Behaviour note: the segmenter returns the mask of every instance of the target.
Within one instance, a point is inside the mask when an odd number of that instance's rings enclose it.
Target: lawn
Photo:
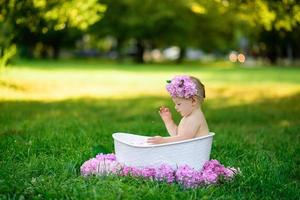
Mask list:
[[[66,61],[33,61],[19,60],[0,73],[0,199],[172,199],[299,199],[300,192],[300,68],[274,67],[246,67],[216,64],[212,66],[193,64],[189,65],[155,64],[142,65],[130,64],[119,64],[80,60]],[[173,108],[172,103],[165,89],[166,80],[177,74],[189,74],[200,78],[206,86],[207,97],[203,108],[211,131],[215,132],[211,158],[217,159],[226,166],[240,167],[242,173],[232,181],[218,185],[186,190],[179,185],[162,183],[128,177],[98,177],[82,178],[79,171],[81,164],[101,151],[114,152],[112,133],[120,131],[150,135],[167,135],[163,124],[157,112],[160,105],[170,105],[176,121],[180,119]]]

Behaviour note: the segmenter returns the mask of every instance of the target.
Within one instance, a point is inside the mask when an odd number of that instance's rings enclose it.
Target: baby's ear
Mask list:
[[[195,103],[196,101],[196,99],[193,95],[193,97],[191,97],[192,103]]]
[[[196,104],[198,100],[197,97],[194,96],[190,98],[192,99],[192,104],[196,105],[194,104]]]

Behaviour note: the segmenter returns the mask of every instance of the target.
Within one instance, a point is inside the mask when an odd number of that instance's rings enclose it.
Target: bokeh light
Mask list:
[[[240,63],[244,63],[246,59],[245,55],[241,53],[239,54],[238,54],[237,58]]]
[[[237,61],[237,57],[236,53],[230,53],[229,58],[230,61],[232,62],[236,62]]]

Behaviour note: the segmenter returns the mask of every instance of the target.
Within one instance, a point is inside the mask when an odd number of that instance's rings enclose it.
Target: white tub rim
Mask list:
[[[147,138],[154,137],[152,136],[147,136],[136,134],[129,133],[123,132],[117,132],[112,134],[113,139],[121,143],[132,147],[141,148],[151,148],[156,147],[169,146],[178,144],[191,142],[204,139],[207,138],[213,137],[216,134],[213,132],[209,132],[209,134],[207,135],[185,140],[173,142],[160,144],[153,144],[141,145],[133,144],[119,140],[119,137],[118,139],[117,135],[122,134],[130,135],[141,136]]]

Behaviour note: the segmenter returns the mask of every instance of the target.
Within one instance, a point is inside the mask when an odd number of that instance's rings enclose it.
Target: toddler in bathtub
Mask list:
[[[170,136],[166,137],[157,136],[148,138],[147,143],[154,144],[159,144],[179,141],[183,140],[190,139],[206,135],[210,132],[204,115],[201,109],[202,103],[205,97],[205,92],[204,85],[197,78],[190,76],[175,76],[170,82],[169,80],[166,88],[171,96],[175,106],[175,110],[181,114],[182,118],[178,126],[174,122],[170,111],[168,107],[162,106],[159,111],[159,113],[163,121]]]

